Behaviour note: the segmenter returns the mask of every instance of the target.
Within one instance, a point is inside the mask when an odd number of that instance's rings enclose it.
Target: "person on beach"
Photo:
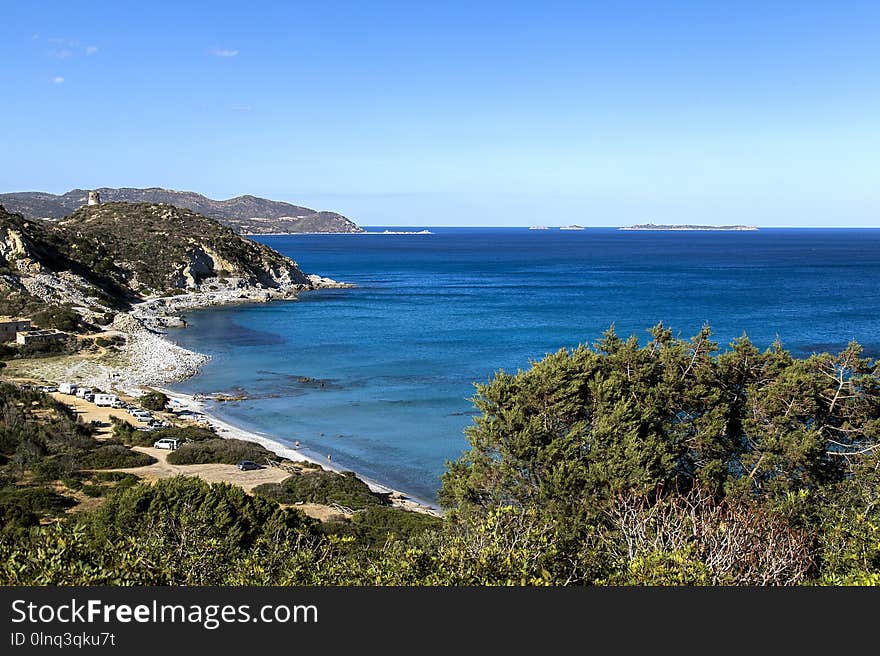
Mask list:
[[[299,449],[300,447],[300,442],[299,440],[295,440],[295,449]]]
[[[330,454],[327,455],[327,459],[328,461],[332,460],[332,458]]]

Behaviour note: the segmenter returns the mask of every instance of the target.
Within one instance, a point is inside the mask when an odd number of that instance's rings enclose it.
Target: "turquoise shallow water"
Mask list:
[[[851,338],[860,341],[870,355],[880,355],[880,230],[762,230],[755,232],[630,232],[599,228],[568,232],[519,229],[432,228],[432,235],[312,235],[261,237],[261,241],[297,260],[305,271],[355,283],[358,288],[307,293],[299,301],[212,309],[186,315],[191,327],[170,333],[176,343],[214,356],[201,375],[174,387],[184,392],[246,391],[251,399],[214,408],[229,421],[291,443],[297,438],[314,455],[332,454],[333,462],[430,501],[434,500],[445,460],[455,458],[467,447],[462,431],[472,420],[472,381],[485,381],[500,367],[514,372],[550,351],[596,340],[612,322],[622,335],[646,336],[646,329],[661,320],[687,337],[709,322],[722,346],[745,332],[762,348],[778,337],[797,355],[842,348]]]

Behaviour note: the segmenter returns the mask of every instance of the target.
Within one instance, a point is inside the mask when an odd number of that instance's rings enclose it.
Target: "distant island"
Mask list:
[[[582,226],[578,225],[569,225],[565,226],[562,226],[558,229],[563,230],[582,230],[586,229]]]
[[[529,227],[529,230],[548,230],[548,227],[543,225],[534,225]]]
[[[758,230],[758,226],[736,225],[720,226],[698,225],[685,224],[683,225],[672,225],[654,224],[650,223],[648,224],[641,224],[625,227],[617,228],[620,230],[636,230],[669,231],[754,231]]]
[[[383,231],[368,231],[361,234],[365,234],[392,235],[414,235],[433,234],[430,230],[425,229],[418,231],[395,231],[387,229]]]
[[[93,190],[102,202],[161,203],[196,212],[203,216],[214,219],[242,235],[290,234],[299,233],[362,233],[363,229],[345,217],[335,212],[321,211],[249,195],[238,196],[227,200],[215,200],[192,191],[179,191],[160,188],[104,188]],[[62,195],[40,192],[20,192],[0,194],[0,202],[8,211],[22,214],[25,218],[59,220],[70,215],[88,202],[89,190],[74,189]]]

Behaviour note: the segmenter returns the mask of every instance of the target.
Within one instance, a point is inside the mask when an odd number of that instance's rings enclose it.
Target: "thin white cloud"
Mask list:
[[[45,39],[41,39],[40,35],[35,33],[31,38],[36,41],[42,40],[55,46],[45,52],[47,56],[58,59],[67,59],[83,53],[87,56],[95,55],[99,51],[99,47],[95,45],[84,45],[78,40],[54,37]]]
[[[231,107],[231,111],[238,113],[249,113],[253,111],[253,107],[250,105],[242,105],[240,106],[235,106]]]
[[[213,48],[209,50],[209,54],[219,57],[234,57],[239,54],[239,50],[234,49]]]
[[[65,78],[61,76],[56,76],[50,79],[53,84],[62,84],[65,82]]]

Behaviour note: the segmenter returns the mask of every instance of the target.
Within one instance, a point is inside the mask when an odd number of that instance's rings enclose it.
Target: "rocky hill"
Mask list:
[[[313,287],[318,278],[306,276],[292,260],[266,246],[237,235],[232,229],[198,213],[169,205],[149,203],[110,203],[80,208],[64,220],[52,223],[27,219],[0,206],[0,314],[32,314],[51,308],[73,308],[86,324],[95,325],[108,321],[115,313],[149,297],[162,296],[173,297],[184,292],[222,291],[249,300],[256,289],[277,295]]]
[[[226,200],[214,200],[194,192],[169,190],[160,188],[101,188],[97,189],[103,202],[162,203],[193,211],[219,221],[241,234],[298,233],[314,232],[327,233],[353,233],[364,232],[361,228],[345,217],[334,212],[318,211],[308,208],[248,195],[240,196]],[[28,218],[60,219],[71,214],[87,202],[88,190],[74,189],[62,195],[57,195],[41,192],[20,192],[0,194],[0,203],[10,211],[19,213]]]

